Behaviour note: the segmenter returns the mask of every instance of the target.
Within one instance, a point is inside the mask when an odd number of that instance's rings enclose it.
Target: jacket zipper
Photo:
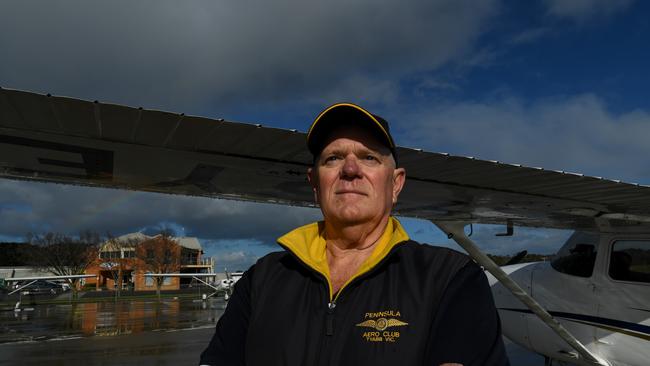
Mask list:
[[[334,335],[335,322],[334,321],[334,313],[337,305],[337,301],[340,297],[344,289],[351,286],[375,271],[383,265],[394,252],[396,248],[400,247],[402,243],[398,243],[371,269],[355,278],[340,289],[334,297],[329,292],[329,280],[321,273],[315,270],[304,262],[290,250],[281,244],[285,249],[301,263],[307,267],[311,271],[315,273],[324,280],[325,285],[327,286],[328,298],[325,320],[325,337],[323,337],[316,361],[317,361],[318,365],[328,365],[322,357],[330,353],[324,352],[324,351],[329,345]]]
[[[336,307],[336,303],[337,302],[333,301],[328,303],[327,307],[326,318],[326,336],[333,336],[334,334],[334,311]]]
[[[337,306],[337,302],[341,297],[343,291],[353,285],[360,281],[380,268],[401,244],[396,244],[373,268],[355,278],[341,288],[339,290],[333,298],[330,293],[330,300],[327,304],[325,323],[325,336],[321,343],[321,347],[319,351],[319,357],[317,361],[319,365],[326,365],[330,364],[327,349],[332,341],[335,331],[334,313]],[[328,279],[321,275],[329,289]],[[328,360],[324,360],[326,356]]]
[[[325,336],[320,338],[320,346],[318,350],[317,356],[315,360],[317,366],[323,366],[327,365],[325,355],[327,355],[326,349],[329,348],[329,344],[331,339],[334,334],[334,312],[336,305],[335,301],[331,300],[331,295],[329,292],[329,285],[328,281],[326,277],[319,273],[318,273],[322,278],[327,288],[328,299],[325,318]]]

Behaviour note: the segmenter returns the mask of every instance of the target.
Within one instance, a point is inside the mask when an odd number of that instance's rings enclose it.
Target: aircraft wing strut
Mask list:
[[[464,233],[464,227],[466,223],[460,222],[433,222],[439,228],[458,244],[480,265],[491,274],[518,299],[535,314],[561,338],[569,344],[572,348],[576,350],[580,358],[589,364],[601,366],[609,366],[609,363],[590,351],[554,318],[535,300],[529,295],[514,281],[495,263],[477,247],[469,237]]]
[[[52,280],[71,279],[75,279],[97,277],[94,275],[64,275],[62,276],[43,276],[21,277],[13,277],[4,279],[5,282],[9,282],[28,281],[28,283],[23,285],[8,293],[10,295],[19,291],[26,287],[27,287],[39,280]]]
[[[209,297],[214,296],[217,292],[221,290],[221,289],[217,287],[212,284],[205,281],[201,278],[210,277],[215,277],[218,275],[215,273],[147,273],[143,276],[148,277],[172,277],[187,278],[191,278],[197,281],[206,285],[214,290],[214,292],[206,296]]]

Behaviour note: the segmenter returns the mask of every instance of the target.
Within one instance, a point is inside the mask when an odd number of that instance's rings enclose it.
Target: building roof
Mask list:
[[[146,240],[154,238],[160,234],[154,236],[150,236],[140,232],[135,232],[122,235],[114,239],[117,241],[125,243],[140,243]],[[194,250],[198,250],[201,251],[202,249],[201,245],[199,241],[196,237],[172,237],[171,239],[175,241],[182,247]],[[102,246],[102,250],[106,250],[105,246],[111,242],[106,241]]]
[[[137,242],[141,242],[145,240],[152,238],[140,232],[133,232],[135,233],[130,233],[122,235],[114,239],[118,240],[116,241],[127,242],[133,241]]]
[[[198,250],[202,250],[200,243],[196,237],[176,237],[172,239],[176,240],[176,241],[183,247],[190,249]]]

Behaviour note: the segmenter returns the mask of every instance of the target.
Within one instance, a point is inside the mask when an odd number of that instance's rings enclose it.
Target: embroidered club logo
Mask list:
[[[391,328],[402,327],[409,324],[399,319],[401,315],[400,311],[389,310],[387,311],[365,313],[364,317],[367,319],[355,325],[358,327],[369,328],[373,330],[366,331],[362,334],[362,338],[368,342],[395,342],[400,336],[400,332],[395,329],[389,329]]]
[[[393,318],[389,319],[384,318],[380,318],[376,320],[367,320],[363,322],[355,325],[361,327],[366,327],[373,328],[379,331],[387,330],[387,328],[408,325],[408,323]]]

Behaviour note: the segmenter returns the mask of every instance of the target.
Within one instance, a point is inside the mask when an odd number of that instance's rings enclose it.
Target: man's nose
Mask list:
[[[356,157],[350,155],[345,158],[341,173],[343,177],[353,178],[360,176],[360,166],[358,161]]]

